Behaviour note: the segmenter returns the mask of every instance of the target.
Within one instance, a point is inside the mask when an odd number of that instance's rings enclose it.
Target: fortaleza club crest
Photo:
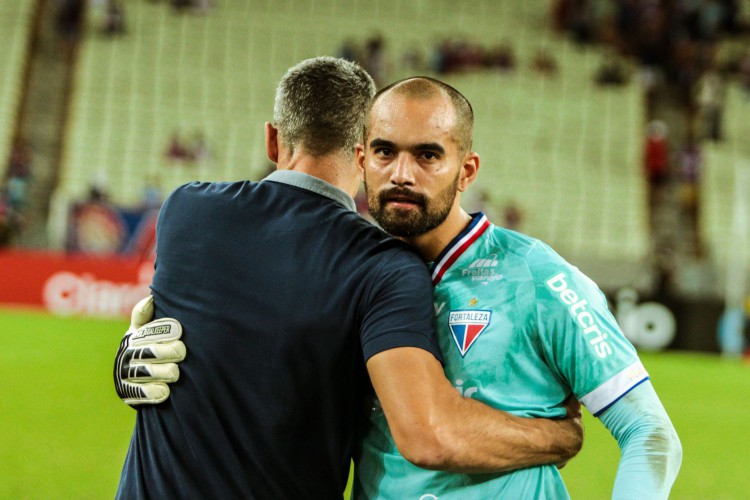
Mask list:
[[[491,316],[491,311],[487,310],[457,310],[449,312],[449,326],[457,347],[462,357],[463,357],[479,336],[483,333],[490,322]]]

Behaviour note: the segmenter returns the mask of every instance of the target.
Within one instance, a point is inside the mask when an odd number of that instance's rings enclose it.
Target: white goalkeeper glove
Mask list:
[[[185,345],[179,339],[182,334],[182,326],[176,319],[164,318],[149,322],[153,316],[153,297],[149,296],[135,305],[131,317],[131,324],[118,349],[114,367],[114,381],[118,396],[126,403],[132,406],[161,403],[169,397],[170,391],[167,384],[177,381],[179,377],[179,369],[176,363],[185,359],[186,352]]]

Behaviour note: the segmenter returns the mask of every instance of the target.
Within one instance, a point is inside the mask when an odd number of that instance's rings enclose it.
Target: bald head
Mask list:
[[[469,151],[472,145],[474,116],[472,107],[468,100],[457,90],[451,86],[440,81],[429,77],[411,77],[391,84],[376,93],[370,105],[371,110],[381,97],[390,94],[400,95],[409,98],[428,100],[438,97],[446,97],[450,102],[455,114],[455,126],[451,135],[457,147],[459,154],[464,154]],[[365,137],[367,137],[367,129],[365,129]]]

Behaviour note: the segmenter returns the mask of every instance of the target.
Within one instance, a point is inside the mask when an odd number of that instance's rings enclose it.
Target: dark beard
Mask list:
[[[443,223],[449,214],[458,189],[458,174],[453,182],[431,200],[421,194],[413,192],[406,188],[395,187],[377,194],[369,192],[365,181],[370,214],[385,231],[394,236],[401,237],[416,237],[431,231]],[[417,210],[401,209],[387,206],[387,202],[395,199],[416,204],[420,208]]]

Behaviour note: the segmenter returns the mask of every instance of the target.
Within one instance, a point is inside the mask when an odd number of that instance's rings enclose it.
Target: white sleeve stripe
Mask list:
[[[650,377],[647,377],[638,382],[614,400],[601,409],[592,416],[599,417],[601,414],[612,406],[634,389],[646,381],[650,380]]]
[[[641,362],[637,361],[620,372],[587,394],[583,396],[580,400],[584,405],[594,416],[598,416],[602,412],[636,386],[649,378],[649,376]]]

